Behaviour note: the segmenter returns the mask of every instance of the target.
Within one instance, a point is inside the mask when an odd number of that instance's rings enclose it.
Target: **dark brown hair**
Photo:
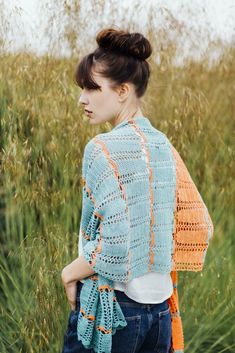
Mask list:
[[[145,60],[152,54],[152,48],[150,42],[140,33],[130,33],[127,31],[110,28],[101,30],[97,35],[96,40],[98,47],[93,52],[83,57],[76,69],[74,78],[77,85],[82,88],[93,89],[98,89],[102,88],[92,79],[92,69],[99,73],[104,77],[109,78],[111,82],[111,87],[114,88],[125,82],[130,82],[134,84],[135,90],[137,97],[143,96],[147,87],[148,82],[150,75],[150,68],[148,62]]]

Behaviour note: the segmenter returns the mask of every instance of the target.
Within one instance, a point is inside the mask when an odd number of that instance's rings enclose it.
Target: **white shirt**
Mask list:
[[[114,281],[114,289],[122,291],[130,298],[140,303],[148,303],[146,304],[160,303],[164,301],[172,295],[173,291],[173,285],[170,273],[164,274],[159,273],[155,272],[149,272],[142,276],[133,279],[127,283],[122,282]],[[79,256],[83,255],[82,242],[82,238],[83,237],[79,236],[79,241],[78,248]],[[84,279],[80,281],[84,284]]]

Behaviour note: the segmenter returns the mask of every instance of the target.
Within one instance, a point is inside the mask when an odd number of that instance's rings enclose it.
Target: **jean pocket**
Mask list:
[[[134,353],[136,349],[140,332],[141,322],[141,315],[138,315],[130,316],[131,314],[126,312],[124,314],[127,324],[128,325],[123,328],[119,329],[117,329],[115,333],[112,337],[112,353]]]
[[[154,352],[162,353],[166,353],[170,352],[171,343],[172,329],[172,324],[171,319],[170,308],[169,308],[159,312],[159,325],[158,340],[156,345],[154,349]]]
[[[168,307],[167,309],[159,312],[159,318],[163,316],[168,315],[169,312],[170,314],[170,308]]]

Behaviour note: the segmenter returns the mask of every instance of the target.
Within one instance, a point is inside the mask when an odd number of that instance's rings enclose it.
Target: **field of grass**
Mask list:
[[[71,59],[55,59],[45,56],[39,57],[25,53],[5,54],[0,56],[0,242],[0,353],[51,353],[60,352],[69,309],[60,277],[62,268],[77,256],[78,231],[81,212],[81,164],[84,146],[96,133],[109,131],[110,126],[90,126],[78,105],[80,89],[73,84],[73,75],[77,60]],[[218,353],[235,351],[235,273],[234,238],[235,230],[234,207],[235,192],[234,173],[235,91],[235,49],[224,48],[224,56],[211,68],[205,59],[200,62],[189,61],[184,67],[177,67],[167,62],[162,65],[151,62],[152,74],[147,93],[143,101],[143,110],[154,126],[165,133],[182,156],[208,208],[216,231],[209,245],[203,272],[179,272],[179,289],[180,307],[184,328],[186,353]]]

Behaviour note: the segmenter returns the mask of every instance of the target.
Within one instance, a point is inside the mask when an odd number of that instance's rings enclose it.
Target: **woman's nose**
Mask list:
[[[85,104],[85,102],[83,98],[81,96],[78,101],[79,104]]]
[[[83,92],[80,96],[79,101],[78,100],[79,104],[87,104],[88,103],[86,97],[85,99]]]

